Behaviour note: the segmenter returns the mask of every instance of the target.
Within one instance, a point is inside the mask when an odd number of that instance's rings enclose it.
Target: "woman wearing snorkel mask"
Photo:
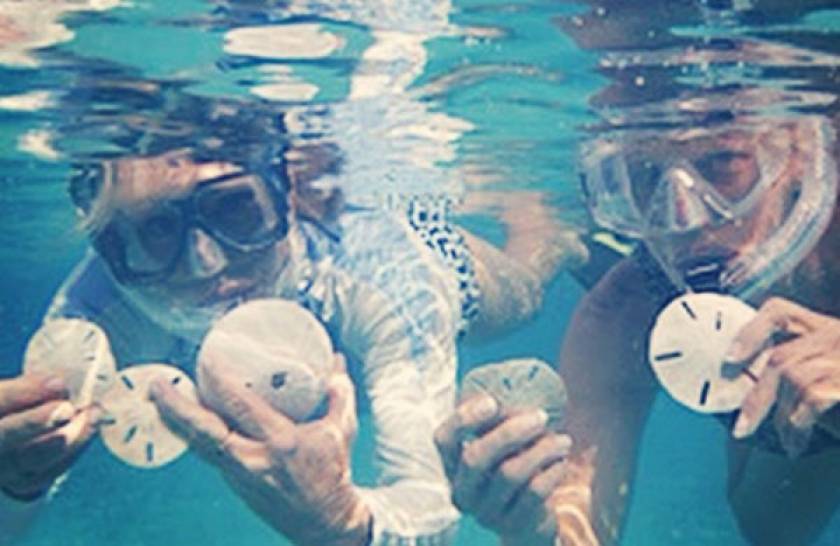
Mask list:
[[[156,385],[153,396],[162,414],[206,460],[219,467],[234,488],[258,514],[296,544],[376,544],[400,535],[448,536],[456,520],[431,440],[434,415],[444,412],[454,391],[455,342],[459,312],[457,286],[406,224],[365,209],[336,216],[339,201],[331,194],[303,201],[303,192],[290,193],[291,186],[304,184],[306,158],[316,151],[296,150],[293,165],[286,164],[284,149],[242,146],[231,154],[208,140],[205,147],[108,160],[78,173],[70,188],[95,251],[80,264],[54,301],[49,317],[81,317],[98,323],[108,335],[115,356],[122,365],[152,361],[192,367],[196,347],[214,319],[239,302],[260,297],[286,297],[308,306],[328,325],[337,345],[366,382],[377,423],[377,454],[386,460],[382,473],[389,486],[362,490],[351,483],[349,451],[356,425],[353,388],[341,370],[329,382],[330,408],[344,408],[340,421],[326,418],[299,425],[266,408],[266,403],[230,390],[225,397],[239,397],[240,416],[283,433],[257,439],[247,435],[237,422],[226,422],[208,409],[182,398],[166,381]],[[22,503],[39,500],[93,435],[98,410],[77,408],[51,419],[57,408],[67,408],[65,387],[57,380],[26,375],[3,383],[3,421],[14,434],[2,435],[2,491]],[[242,123],[243,112],[221,106],[204,118],[225,117],[233,127]],[[236,143],[248,142],[243,126]],[[78,423],[75,435],[61,432]]]
[[[565,338],[558,365],[568,388],[567,432],[572,441],[571,451],[561,437],[523,415],[501,418],[493,401],[478,396],[461,404],[446,430],[439,428],[439,450],[458,471],[451,476],[456,504],[499,533],[505,544],[552,545],[558,537],[564,545],[619,544],[641,438],[659,384],[648,362],[648,337],[659,312],[674,298],[684,293],[715,292],[735,297],[758,307],[758,313],[738,334],[726,357],[736,373],[748,375],[753,383],[738,412],[720,415],[731,432],[729,494],[745,537],[755,544],[805,544],[814,538],[840,501],[840,436],[835,407],[840,400],[840,283],[838,190],[834,132],[823,118],[804,116],[774,119],[719,116],[688,130],[616,130],[588,141],[581,153],[583,185],[593,217],[601,227],[644,244],[610,269],[578,305]],[[486,491],[506,491],[505,503],[489,496]]]
[[[356,427],[353,385],[339,363],[330,381],[329,404],[342,418],[326,418],[298,425],[229,385],[221,385],[243,419],[277,433],[267,438],[250,438],[237,423],[226,422],[211,411],[182,398],[165,381],[154,385],[153,397],[165,419],[206,459],[220,468],[233,487],[258,514],[296,544],[450,543],[458,517],[432,439],[434,427],[452,408],[455,393],[456,339],[475,314],[474,278],[467,276],[468,262],[453,272],[452,260],[464,256],[456,232],[436,226],[437,241],[446,236],[447,261],[416,232],[421,227],[381,211],[343,205],[340,193],[311,183],[339,163],[334,149],[324,144],[288,148],[281,115],[268,115],[255,107],[181,96],[182,105],[156,125],[133,115],[107,127],[121,145],[144,152],[82,165],[71,184],[71,194],[93,249],[66,282],[53,302],[47,318],[76,317],[96,322],[106,332],[118,364],[168,362],[192,368],[198,344],[214,320],[240,302],[260,297],[281,297],[297,301],[313,312],[327,327],[372,411],[380,487],[362,488],[351,483],[349,455]],[[99,417],[97,407],[77,408],[67,401],[67,387],[54,377],[24,375],[0,384],[0,500],[15,499],[11,511],[34,506],[94,435]],[[148,101],[148,90],[126,87]]]
[[[281,149],[263,147],[251,157],[246,146],[226,155],[210,140],[207,147],[107,160],[80,172],[71,183],[71,192],[95,251],[80,264],[55,299],[47,317],[76,317],[93,321],[103,328],[120,365],[162,361],[193,368],[196,346],[215,318],[245,299],[280,296],[296,300],[321,314],[334,313],[351,322],[334,332],[342,350],[368,368],[360,371],[373,386],[385,381],[393,384],[373,398],[381,419],[399,424],[378,430],[380,453],[395,462],[384,467],[391,487],[362,491],[350,482],[349,451],[356,423],[353,388],[339,365],[329,382],[330,408],[343,408],[341,421],[325,418],[299,425],[266,408],[266,404],[236,390],[241,414],[284,433],[258,439],[247,437],[238,422],[225,421],[208,409],[184,399],[164,381],[152,393],[164,417],[196,450],[220,470],[256,513],[297,544],[369,544],[405,530],[397,520],[413,512],[394,497],[440,500],[437,511],[417,515],[413,521],[428,534],[447,534],[457,515],[446,503],[445,486],[436,474],[433,446],[420,434],[430,417],[446,403],[448,385],[454,384],[454,333],[457,307],[450,304],[452,285],[411,239],[405,226],[363,211],[332,223],[330,198],[297,204],[286,175],[299,176],[298,168],[286,165]],[[3,426],[0,480],[11,517],[3,523],[4,535],[27,506],[34,507],[95,434],[99,408],[76,408],[66,400],[67,388],[60,380],[27,374],[1,383]],[[428,306],[427,316],[438,319],[422,340],[434,360],[408,351],[408,344],[396,339],[376,353],[375,345],[408,333],[404,315],[387,315],[388,303],[368,275],[374,275],[363,253],[390,253],[359,242],[385,228],[392,260],[427,278],[410,293]],[[213,114],[236,126],[244,113],[222,107]],[[286,487],[267,477],[277,472],[306,488]],[[424,381],[415,365],[437,372],[434,378]],[[346,252],[351,237],[361,255]],[[306,216],[318,210],[324,214],[318,218]],[[335,260],[328,272],[323,260]]]

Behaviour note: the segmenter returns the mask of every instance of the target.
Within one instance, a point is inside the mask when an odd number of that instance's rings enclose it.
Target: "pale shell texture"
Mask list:
[[[100,432],[104,444],[112,454],[129,465],[140,468],[156,468],[166,465],[180,457],[188,448],[186,442],[169,429],[162,419],[155,404],[149,399],[149,387],[158,377],[169,381],[179,393],[192,402],[199,402],[195,386],[188,376],[178,368],[162,364],[145,364],[126,368],[120,372],[117,382],[102,400],[105,417]]]
[[[712,293],[699,293],[685,295],[675,299],[660,312],[650,336],[648,357],[650,365],[663,388],[677,401],[695,411],[703,413],[720,413],[733,411],[739,408],[744,398],[755,384],[738,366],[724,362],[726,353],[739,330],[756,315],[756,310],[735,297]]]
[[[298,422],[308,420],[321,408],[325,398],[327,378],[333,367],[333,349],[328,333],[315,316],[294,302],[278,299],[266,299],[247,302],[222,317],[213,327],[203,341],[198,357],[197,380],[202,399],[211,408],[224,415],[224,404],[220,396],[212,388],[214,374],[235,378],[244,387],[253,391],[279,411]]]
[[[462,382],[459,399],[463,401],[478,393],[487,393],[495,399],[506,414],[537,408],[545,410],[549,417],[549,426],[557,431],[562,428],[567,401],[567,393],[561,377],[546,363],[538,359],[527,358],[509,360],[498,363],[484,365],[470,371],[464,378]]]
[[[67,385],[70,400],[78,407],[85,407],[100,400],[103,394],[111,388],[117,375],[116,364],[107,336],[96,324],[85,320],[57,318],[46,321],[30,340],[25,353],[23,365],[24,373],[52,374],[61,377]]]

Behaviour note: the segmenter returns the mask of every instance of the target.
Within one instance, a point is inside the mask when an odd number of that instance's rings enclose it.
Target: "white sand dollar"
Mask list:
[[[100,429],[101,436],[106,446],[112,454],[129,465],[140,468],[157,468],[172,462],[184,453],[188,447],[186,442],[169,429],[163,421],[154,403],[149,399],[149,389],[152,382],[161,377],[170,382],[178,392],[192,401],[197,402],[198,398],[195,385],[183,371],[172,366],[161,364],[146,364],[129,367],[121,371],[116,384],[103,398],[102,403],[107,419]]]
[[[68,388],[70,401],[78,407],[84,407],[99,401],[104,393],[113,386],[116,376],[116,363],[106,335],[96,324],[85,320],[60,318],[48,320],[33,336],[29,342],[24,358],[23,369],[25,373],[55,374],[64,380]]]
[[[549,426],[557,431],[562,427],[567,401],[567,393],[561,377],[546,363],[538,359],[528,358],[508,360],[500,363],[484,365],[470,371],[463,379],[460,395],[462,401],[478,393],[486,393],[493,397],[505,413],[538,408],[545,410],[549,417]]]
[[[711,293],[686,294],[677,298],[665,307],[658,316],[650,336],[648,358],[651,366],[660,383],[673,398],[682,404],[698,412],[707,413],[720,413],[733,411],[739,408],[744,398],[755,383],[735,365],[725,363],[725,355],[740,329],[754,317],[757,312],[751,307],[735,297]]]
[[[274,408],[297,421],[303,421],[311,417],[325,400],[326,380],[333,367],[333,350],[329,335],[319,321],[309,312],[294,302],[280,299],[263,299],[250,301],[239,306],[218,320],[203,341],[198,357],[197,380],[202,399],[212,408],[224,414],[221,398],[213,391],[211,378],[217,374],[233,378],[271,404]]]

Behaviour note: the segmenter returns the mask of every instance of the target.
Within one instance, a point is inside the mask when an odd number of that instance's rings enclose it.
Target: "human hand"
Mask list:
[[[790,457],[797,457],[807,448],[814,426],[819,424],[828,428],[828,422],[820,419],[840,402],[840,319],[817,313],[784,299],[774,298],[762,305],[756,317],[741,330],[730,349],[727,360],[736,363],[747,363],[744,373],[756,378],[756,383],[742,404],[740,414],[731,432],[736,439],[753,435],[775,404],[773,423],[783,448]],[[766,348],[776,334],[785,334],[793,337],[782,343]],[[832,434],[840,439],[840,426]]]
[[[443,460],[445,469],[453,490],[453,502],[463,512],[472,514],[481,524],[499,534],[505,544],[528,546],[554,545],[556,537],[556,519],[548,498],[561,482],[564,474],[563,461],[571,446],[570,437],[552,432],[546,428],[548,418],[543,410],[534,410],[504,417],[493,397],[481,394],[468,399],[459,405],[455,412],[436,430],[435,441]]]
[[[156,381],[152,387],[152,396],[166,422],[178,433],[206,460],[219,468],[230,485],[260,516],[297,545],[352,546],[367,544],[371,514],[351,482],[350,451],[357,427],[353,384],[344,369],[343,357],[336,355],[336,367],[328,382],[329,407],[325,416],[318,420],[297,424],[230,378],[219,374],[207,378],[224,406],[219,409],[223,416],[184,398],[165,381]]]
[[[46,492],[56,479],[67,471],[79,453],[95,433],[94,425],[99,410],[95,407],[77,408],[67,400],[66,387],[59,378],[34,374],[27,374],[15,378],[0,381],[0,489],[15,499],[26,501],[35,500]]]

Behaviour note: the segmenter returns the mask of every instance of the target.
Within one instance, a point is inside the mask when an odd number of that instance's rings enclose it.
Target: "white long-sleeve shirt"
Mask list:
[[[456,373],[456,338],[460,309],[457,283],[440,259],[421,242],[406,222],[378,211],[356,209],[344,213],[338,223],[327,227],[301,221],[294,230],[297,243],[292,265],[277,286],[274,295],[296,299],[319,317],[330,333],[337,349],[345,354],[358,391],[369,404],[374,428],[376,486],[359,489],[373,513],[373,546],[452,544],[459,515],[451,504],[449,488],[433,440],[433,430],[454,408]],[[164,330],[148,316],[142,313],[115,283],[100,258],[92,254],[81,263],[56,296],[48,317],[78,317],[93,321],[106,330],[119,366],[148,362],[168,362],[192,370],[196,344]]]

